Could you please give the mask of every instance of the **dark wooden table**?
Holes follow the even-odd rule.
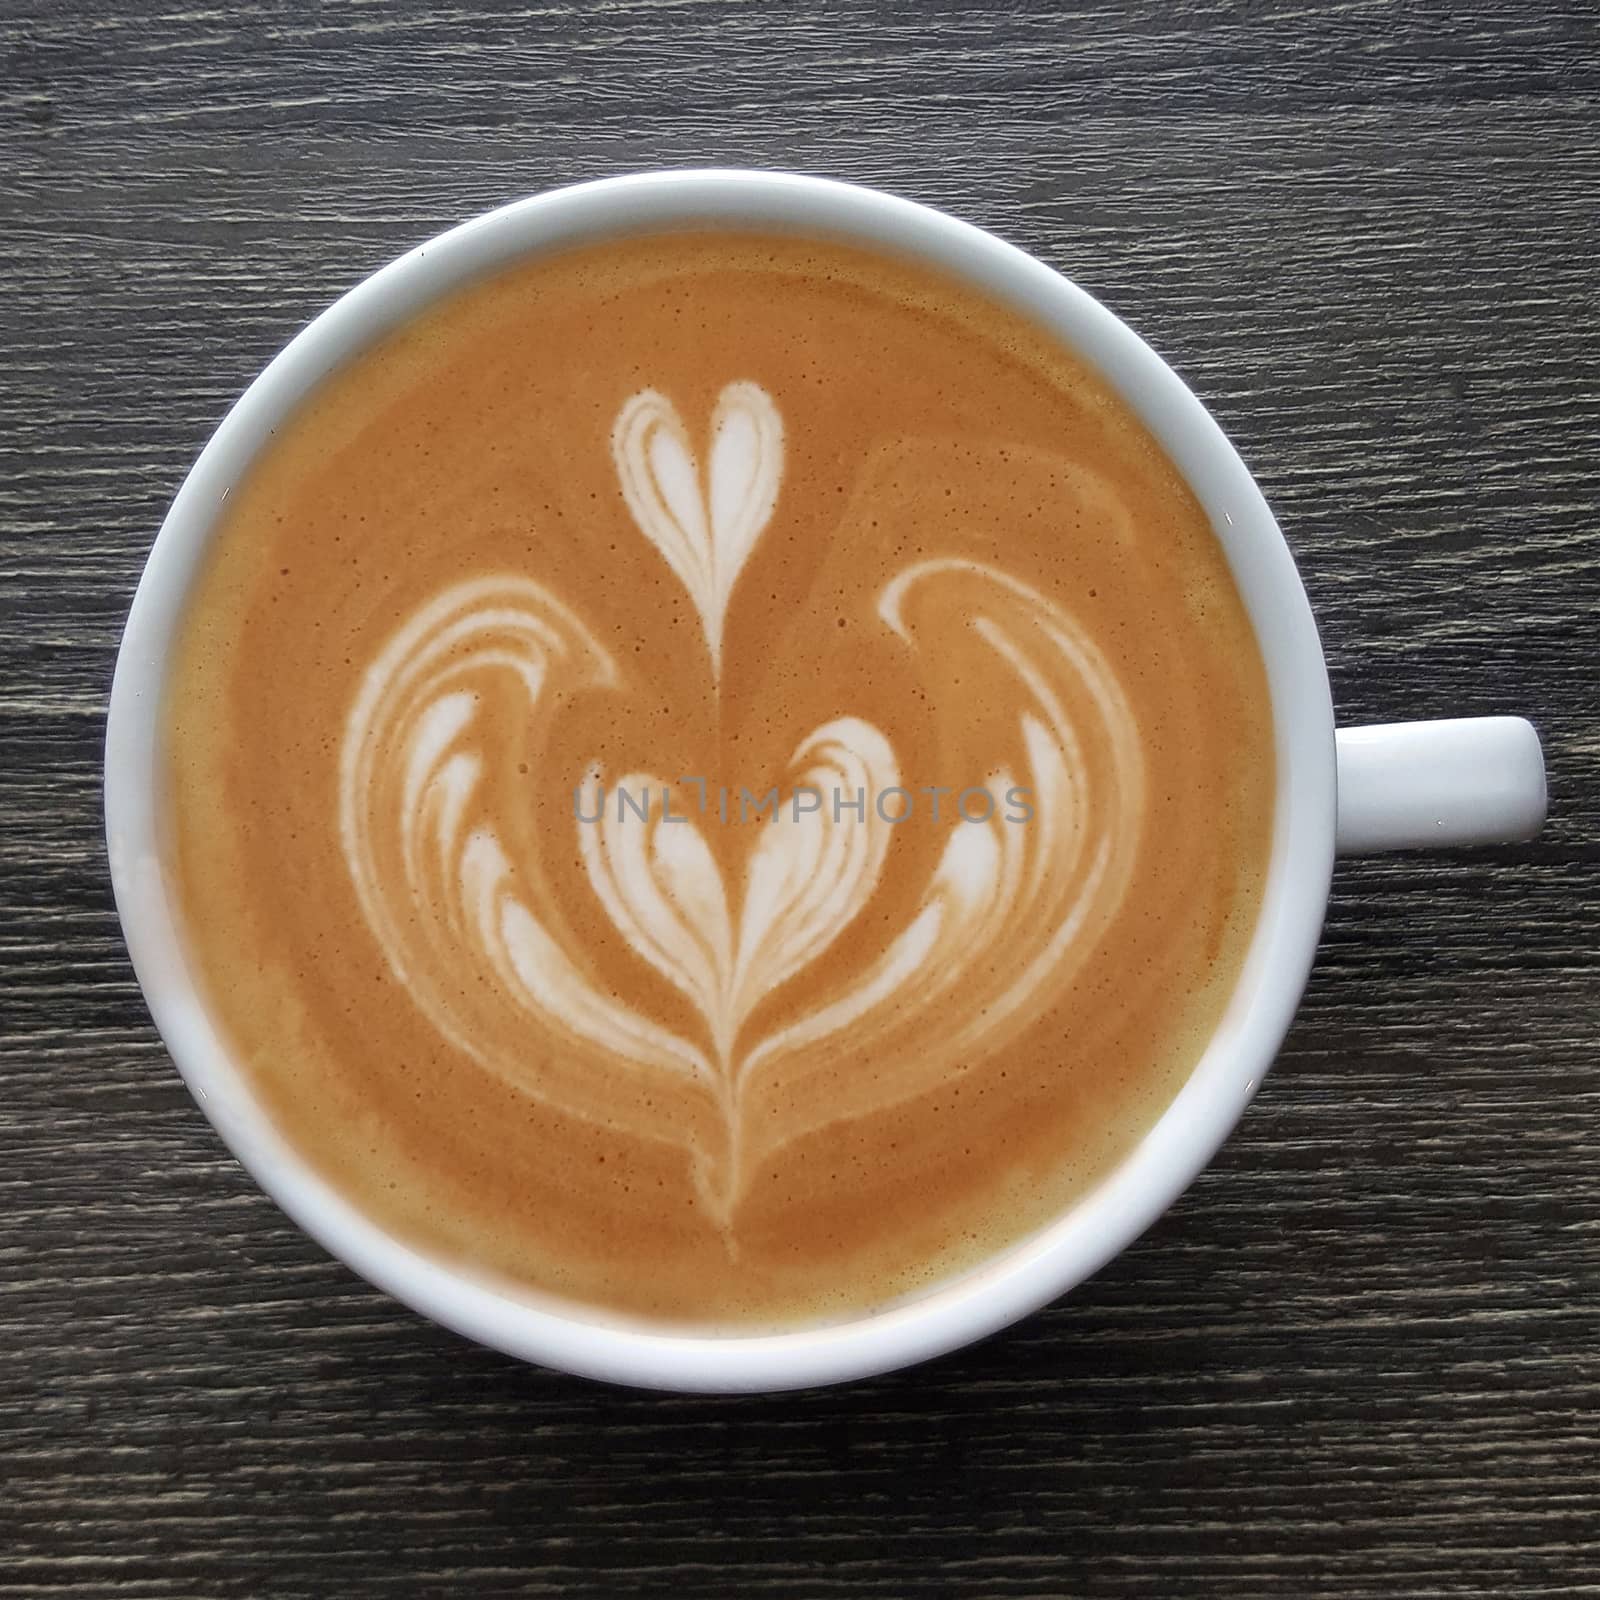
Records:
[[[0,940],[0,1592],[7,1596],[1024,1595],[1600,1595],[1600,956],[1600,640],[1600,99],[1595,4],[1218,3],[786,6],[671,0],[518,7],[371,4],[186,7],[8,0],[0,5]],[[879,183],[984,223],[1070,273],[1148,335],[1216,410],[1278,509],[1323,624],[1341,716],[1352,720],[1513,711],[1533,716],[1548,742],[1553,820],[1533,846],[1341,866],[1320,964],[1279,1067],[1217,1165],[1145,1239],[1069,1300],[979,1348],[879,1382],[785,1398],[700,1400],[614,1391],[517,1365],[421,1322],[324,1257],[253,1189],[187,1098],[146,1015],[121,946],[105,872],[98,787],[104,704],[122,617],[165,504],[228,402],[302,320],[405,245],[511,196],[619,169],[710,163],[781,165]]]

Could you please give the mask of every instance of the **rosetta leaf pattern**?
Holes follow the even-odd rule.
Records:
[[[1021,760],[972,775],[994,795],[1025,787],[1035,814],[1027,827],[994,816],[953,827],[910,915],[876,955],[781,1027],[761,1024],[763,1001],[812,969],[870,909],[891,861],[894,828],[875,807],[844,818],[827,806],[757,830],[740,869],[726,875],[698,821],[631,818],[595,802],[608,788],[661,793],[662,779],[640,771],[612,777],[598,761],[560,780],[581,798],[576,844],[586,884],[632,957],[678,993],[698,1025],[672,1024],[608,988],[560,914],[541,859],[514,858],[513,833],[494,812],[482,697],[515,696],[536,753],[563,695],[628,692],[627,679],[580,614],[545,586],[514,574],[471,578],[444,587],[401,625],[367,666],[346,720],[340,767],[340,842],[363,912],[384,957],[442,1038],[481,1067],[561,1111],[682,1148],[707,1218],[733,1243],[741,1198],[761,1167],[792,1141],[927,1092],[1025,1028],[1087,954],[1124,897],[1136,845],[1145,776],[1132,712],[1105,655],[1056,602],[992,566],[949,558],[908,564],[878,595],[878,623],[907,650],[935,662],[951,629],[973,630],[1014,687],[1008,719]],[[637,392],[620,409],[609,440],[623,502],[692,601],[714,681],[722,676],[724,628],[739,580],[776,515],[783,476],[785,427],[774,399],[753,382],[731,383],[715,403],[703,463],[676,408],[655,389]],[[893,742],[867,719],[843,715],[815,729],[789,756],[789,787],[879,795],[902,781]]]

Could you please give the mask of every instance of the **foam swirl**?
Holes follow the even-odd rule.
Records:
[[[580,617],[541,584],[506,575],[451,584],[402,625],[368,666],[347,718],[340,764],[340,842],[364,914],[385,958],[443,1039],[487,1070],[558,1110],[686,1151],[703,1205],[733,1246],[740,1197],[768,1157],[799,1138],[928,1092],[993,1053],[1056,998],[1122,902],[1138,841],[1145,778],[1135,720],[1106,658],[1058,604],[992,566],[947,558],[909,565],[878,595],[877,620],[910,656],[933,696],[966,708],[965,747],[989,751],[970,779],[995,795],[1026,788],[1035,814],[1025,826],[995,815],[951,825],[909,917],[800,1012],[764,1024],[762,1009],[864,922],[894,864],[894,825],[876,806],[846,817],[827,806],[762,826],[729,871],[694,818],[644,820],[598,804],[608,787],[660,794],[663,780],[637,770],[613,781],[597,759],[571,773],[548,770],[549,725],[574,693],[628,695],[632,686]],[[703,482],[678,413],[653,390],[634,395],[618,416],[611,443],[625,502],[695,602],[714,672],[732,587],[773,513],[781,473],[783,427],[770,397],[748,382],[725,388],[713,418],[709,472]],[[485,708],[519,696],[529,782],[586,796],[575,835],[584,880],[632,959],[672,986],[696,1024],[671,1026],[605,982],[562,911],[543,857],[568,841],[497,814],[492,770],[510,754],[487,745]],[[863,718],[844,716],[816,728],[789,756],[792,784],[879,795],[901,781],[890,736]],[[1004,671],[1006,702],[979,706],[950,691],[958,644],[976,637]]]

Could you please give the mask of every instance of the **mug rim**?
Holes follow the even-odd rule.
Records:
[[[1141,338],[1078,285],[1008,242],[934,208],[861,186],[791,173],[716,169],[627,174],[532,195],[469,220],[417,246],[351,288],[298,333],[233,404],[183,481],[149,553],[119,648],[106,730],[105,801],[110,876],[129,954],[155,1023],[194,1098],[250,1176],[307,1234],[371,1282],[420,1313],[493,1349],[578,1375],[641,1387],[702,1392],[750,1392],[806,1387],[887,1372],[983,1338],[1074,1288],[1140,1235],[1214,1158],[1271,1064],[1298,1005],[1320,936],[1332,871],[1335,806],[1333,713],[1324,658],[1310,606],[1287,543],[1248,469],[1198,398]],[[1224,1015],[1178,1093],[1115,1168],[1044,1228],[914,1298],[837,1322],[760,1334],[676,1332],[501,1288],[411,1248],[347,1201],[280,1136],[212,1025],[188,965],[163,873],[158,820],[159,712],[171,645],[229,491],[278,425],[351,356],[443,295],[493,268],[588,242],[694,226],[789,230],[845,240],[921,261],[1019,309],[1097,368],[1152,432],[1206,509],[1246,606],[1266,670],[1277,749],[1272,852],[1255,930]]]

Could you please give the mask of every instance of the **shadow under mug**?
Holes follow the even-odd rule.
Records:
[[[591,1377],[640,1386],[707,1392],[764,1391],[839,1381],[899,1368],[987,1335],[1077,1285],[1141,1233],[1213,1158],[1268,1069],[1297,1007],[1321,932],[1335,852],[1528,838],[1543,822],[1546,790],[1539,742],[1529,723],[1510,717],[1335,730],[1326,667],[1310,607],[1287,545],[1250,473],[1198,399],[1141,339],[1081,289],[1021,251],[974,227],[920,205],[859,187],[797,175],[711,170],[621,177],[543,194],[482,216],[421,245],[360,284],[307,326],[249,387],[210,440],[174,500],[137,589],[117,664],[107,729],[105,802],[112,879],[129,951],[155,1021],[195,1098],[245,1168],[311,1236],[375,1284],[436,1321],[509,1354]],[[1207,511],[1253,623],[1268,676],[1277,752],[1277,803],[1269,873],[1257,926],[1231,1000],[1201,1059],[1172,1103],[1114,1171],[1054,1223],[967,1273],[868,1315],[769,1335],[690,1335],[607,1318],[557,1301],[503,1291],[412,1250],[354,1209],[288,1146],[255,1100],[207,1011],[184,951],[160,845],[159,716],[172,643],[226,497],[268,437],[333,369],[455,287],[513,261],[600,240],[693,226],[788,230],[835,238],[922,261],[1017,309],[1094,365],[1152,431]]]

